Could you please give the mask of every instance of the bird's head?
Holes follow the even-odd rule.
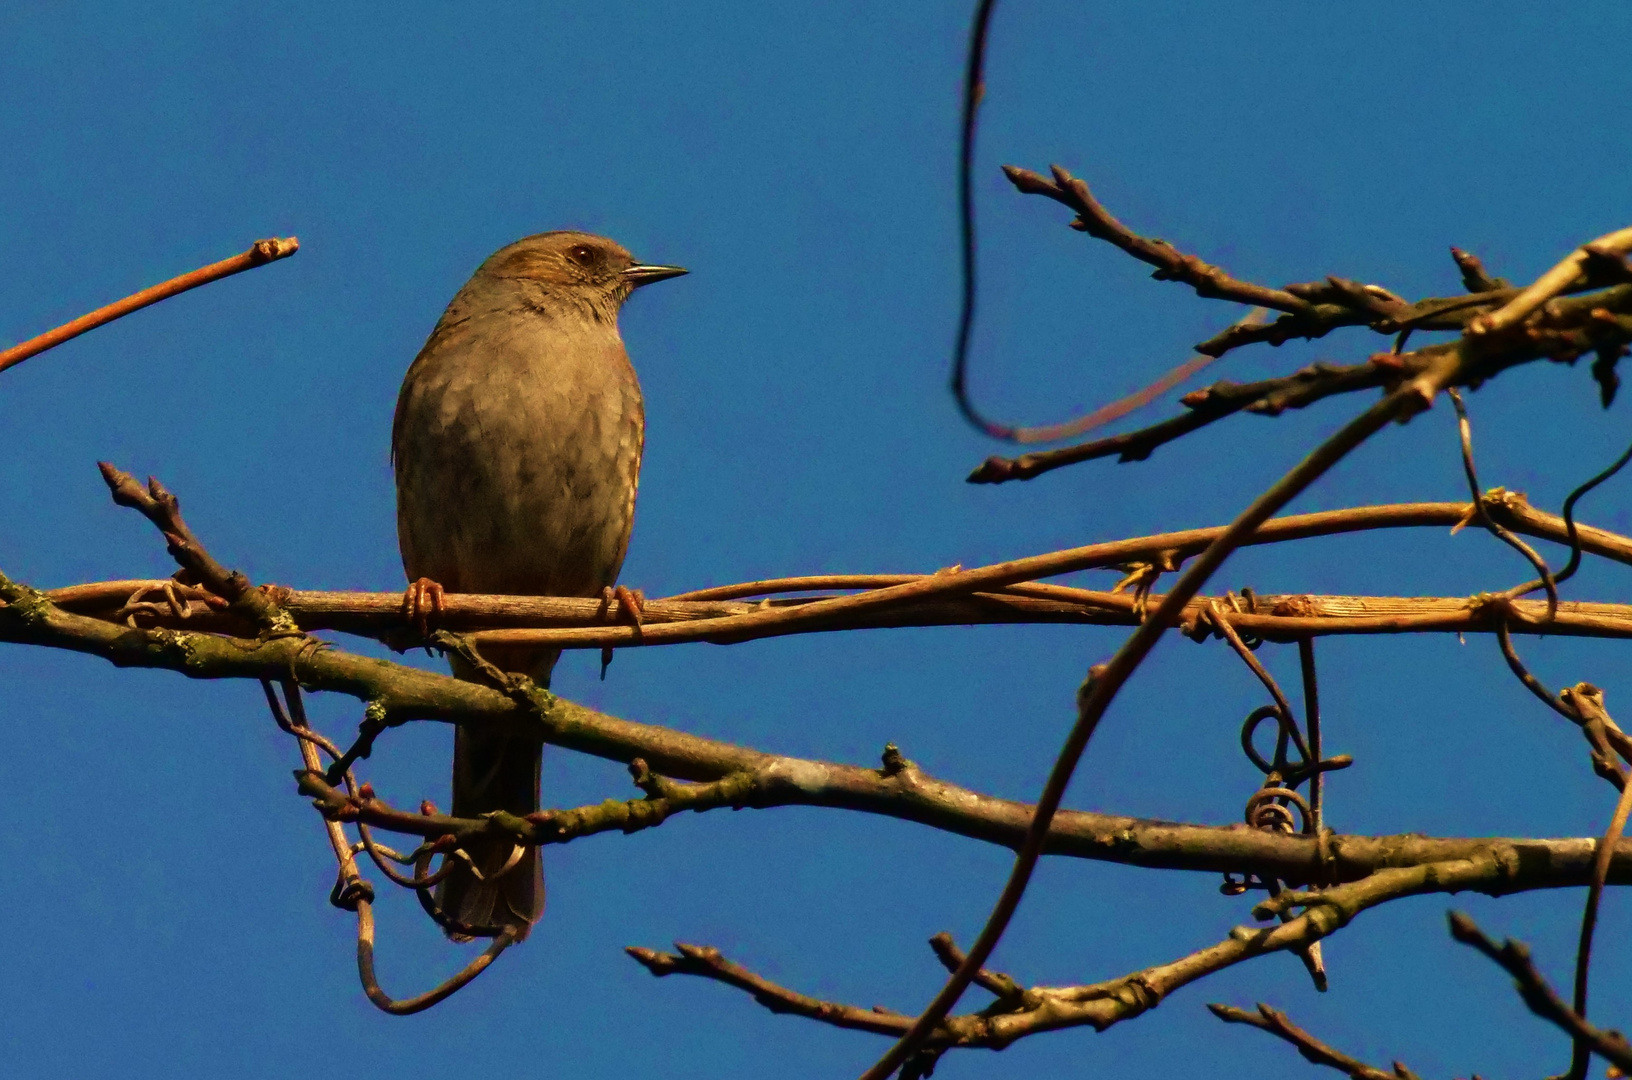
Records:
[[[496,252],[483,265],[477,276],[535,282],[544,285],[546,292],[583,300],[598,308],[609,304],[613,313],[635,288],[688,273],[679,267],[638,263],[628,251],[612,240],[582,232],[558,231],[529,236]]]

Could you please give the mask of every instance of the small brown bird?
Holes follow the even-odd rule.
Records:
[[[444,589],[455,592],[599,597],[614,585],[626,553],[633,517],[644,438],[642,394],[617,327],[618,311],[636,287],[687,273],[678,267],[638,264],[622,246],[595,235],[562,231],[529,236],[494,253],[455,296],[405,376],[393,422],[392,447],[397,487],[399,546],[410,586],[404,605],[413,614]],[[537,850],[500,843],[471,846],[439,889],[438,899],[456,937],[509,933],[522,939],[543,912],[544,891]],[[456,729],[452,784],[452,814],[469,818],[500,809],[521,816],[538,809],[542,742],[533,733]],[[560,649],[493,647],[483,653],[496,666],[547,686]],[[455,657],[454,675],[474,679],[471,669]]]

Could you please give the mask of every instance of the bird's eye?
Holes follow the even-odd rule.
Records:
[[[587,245],[580,244],[572,247],[568,250],[568,257],[581,266],[589,266],[593,263],[595,254],[593,249]]]

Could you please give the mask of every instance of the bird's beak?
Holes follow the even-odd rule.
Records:
[[[649,284],[689,273],[685,268],[673,266],[636,264],[621,271],[621,276],[633,289]]]

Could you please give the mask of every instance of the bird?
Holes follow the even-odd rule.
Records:
[[[632,527],[645,434],[643,397],[617,325],[622,304],[640,287],[688,273],[681,267],[640,263],[615,241],[584,232],[556,231],[525,237],[491,254],[452,299],[405,375],[396,405],[391,436],[400,553],[409,585],[404,610],[425,632],[426,609],[440,610],[441,591],[610,598],[622,566]],[[504,934],[521,941],[543,914],[544,889],[538,849],[499,841],[474,841],[452,855],[436,894],[443,929],[456,940]],[[454,732],[452,814],[474,818],[499,810],[522,816],[539,809],[542,742],[537,733],[460,727]],[[494,646],[482,649],[482,659],[547,689],[560,649]],[[454,676],[480,681],[472,664],[450,655]]]

